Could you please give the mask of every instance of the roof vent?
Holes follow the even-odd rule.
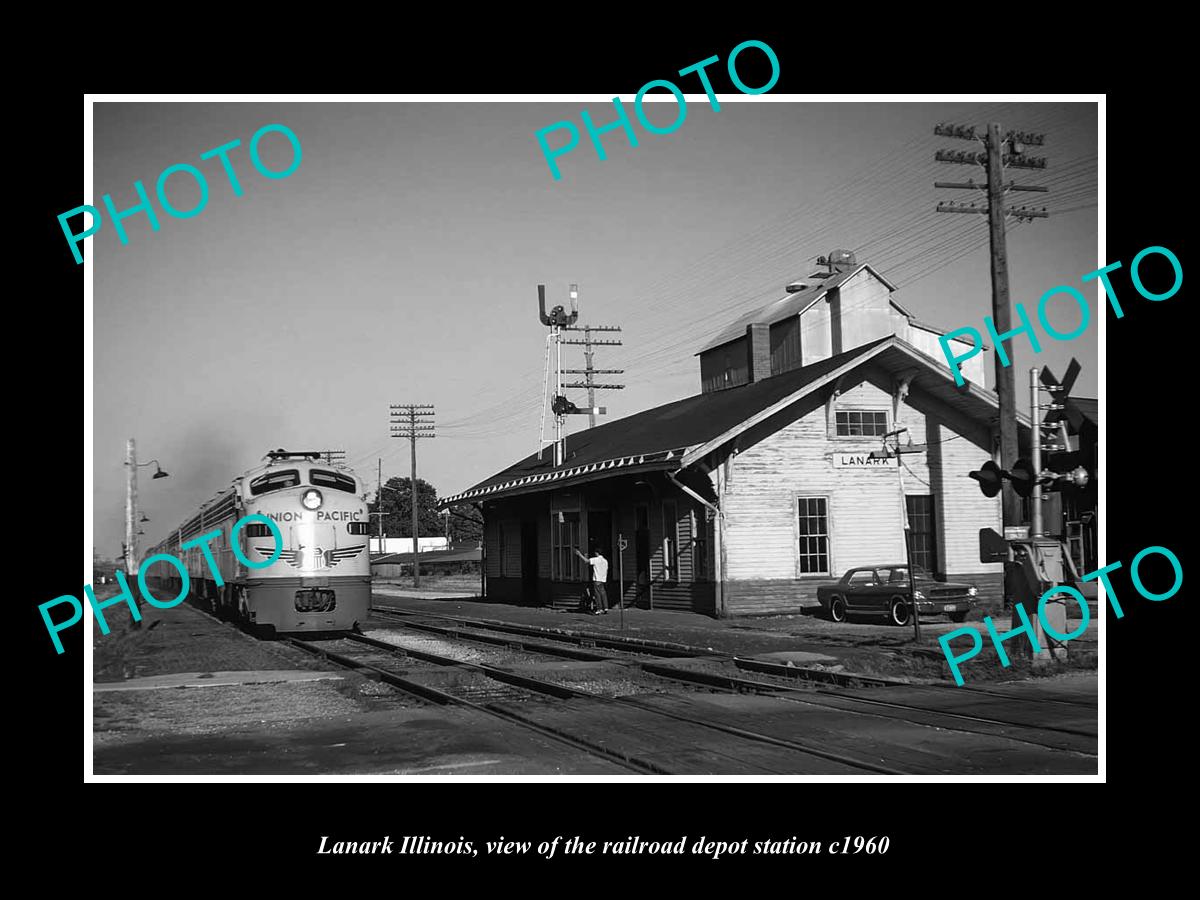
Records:
[[[809,285],[806,281],[794,281],[786,285],[786,291],[789,293],[797,293],[808,289]]]
[[[855,254],[851,251],[838,249],[830,252],[827,257],[820,257],[816,260],[818,264],[827,266],[832,272],[847,272],[852,270],[856,265],[856,261]]]

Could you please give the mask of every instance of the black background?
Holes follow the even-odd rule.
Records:
[[[1019,863],[1026,877],[1046,865],[1070,870],[1072,835],[1103,836],[1126,819],[1088,787],[1043,782],[927,784],[579,783],[283,784],[262,787],[163,785],[83,785],[82,627],[62,634],[68,651],[57,657],[35,607],[56,595],[80,592],[80,542],[74,518],[84,460],[75,416],[80,407],[82,267],[75,264],[55,216],[81,204],[82,92],[69,84],[25,101],[30,144],[17,246],[35,250],[9,263],[28,272],[10,298],[9,373],[15,473],[29,461],[34,477],[17,479],[20,524],[7,569],[21,582],[10,604],[26,651],[11,693],[20,702],[10,744],[21,756],[19,775],[35,793],[20,820],[36,844],[56,849],[73,833],[98,879],[131,871],[127,866],[96,868],[133,854],[139,871],[187,862],[187,878],[225,881],[223,864],[285,882],[324,872],[352,891],[355,878],[445,873],[444,890],[462,876],[525,867],[547,877],[581,871],[580,859],[316,857],[320,835],[347,840],[421,834],[437,839],[546,839],[577,834],[591,840],[642,839],[835,839],[847,834],[891,836],[887,856],[638,859],[666,878],[660,888],[734,874],[743,886],[799,891],[808,872],[827,872],[834,886],[886,869],[902,886],[965,890]],[[536,37],[509,22],[488,41],[428,29],[364,44],[363,28],[335,25],[323,39],[250,41],[244,56],[224,45],[160,85],[161,72],[123,64],[120,73],[91,72],[89,90],[209,91],[594,92],[629,97],[643,84],[717,53],[723,62],[710,70],[716,92],[731,91],[722,67],[730,48],[750,37],[768,42],[780,59],[781,78],[771,92],[1107,92],[1107,261],[1126,263],[1113,277],[1126,314],[1120,321],[1107,312],[1107,508],[1107,560],[1126,563],[1112,579],[1127,615],[1106,622],[1107,741],[1103,758],[1110,789],[1137,790],[1138,805],[1149,803],[1187,767],[1180,729],[1186,727],[1187,588],[1161,604],[1138,598],[1128,580],[1128,562],[1146,545],[1171,547],[1189,572],[1182,515],[1190,499],[1191,415],[1184,362],[1194,341],[1184,321],[1185,290],[1158,304],[1139,297],[1129,283],[1128,261],[1147,245],[1170,247],[1187,269],[1182,223],[1184,187],[1166,187],[1187,168],[1162,165],[1185,154],[1178,91],[1165,49],[1112,48],[1113,37],[1094,26],[1038,21],[1035,33],[993,41],[983,23],[848,23],[812,7],[805,23],[783,28],[721,26],[686,35],[631,25],[620,34],[588,39],[574,26]],[[629,890],[630,861],[610,856],[585,860],[615,890]],[[753,50],[738,60],[746,84],[766,81]],[[1052,886],[1030,879],[1029,891]],[[1153,565],[1142,576],[1154,588]],[[550,882],[574,891],[578,882]]]

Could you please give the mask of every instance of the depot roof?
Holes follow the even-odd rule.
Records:
[[[898,376],[912,377],[915,385],[973,421],[991,421],[998,411],[997,395],[969,382],[958,388],[948,367],[894,336],[888,336],[817,363],[734,388],[703,393],[657,407],[567,437],[568,456],[563,465],[555,467],[550,448],[540,458],[532,454],[461,493],[439,500],[439,508],[465,502],[542,491],[628,473],[655,470],[676,470],[690,465],[756,424],[772,416],[816,390],[870,361]],[[1029,417],[1019,415],[1020,424],[1029,427]]]
[[[828,275],[814,275],[803,289],[785,296],[743,315],[730,324],[697,352],[702,353],[744,336],[748,325],[757,323],[773,324],[802,313],[825,296],[829,291],[850,279],[865,269],[892,291],[896,290],[895,286],[867,263],[863,263],[846,272],[835,272]],[[905,315],[911,318],[911,314],[892,299],[892,304]]]

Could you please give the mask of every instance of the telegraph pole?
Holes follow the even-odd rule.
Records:
[[[561,343],[571,345],[583,345],[584,350],[586,369],[562,369],[561,374],[585,375],[583,382],[560,383],[560,389],[586,389],[588,394],[588,411],[590,427],[595,427],[596,421],[595,391],[599,389],[604,390],[620,390],[625,388],[624,384],[598,383],[594,380],[594,375],[624,374],[624,369],[595,369],[594,364],[594,348],[599,345],[610,346],[620,346],[624,343],[620,339],[598,340],[592,337],[592,332],[621,332],[621,327],[604,325],[600,326],[585,325],[580,327],[563,326],[562,331],[583,331],[584,337],[583,341],[562,339]]]
[[[136,541],[138,527],[137,518],[137,467],[135,439],[129,438],[127,444],[127,491],[125,509],[125,538],[124,549],[126,573],[131,577],[137,574],[138,566],[138,555]]]
[[[594,352],[591,338],[592,328],[585,324],[584,328],[586,377],[588,406],[590,410],[595,407],[595,388],[593,383],[594,365]],[[589,411],[589,428],[594,428],[596,423],[595,412]]]
[[[343,450],[322,450],[319,455],[324,457],[326,464],[330,465],[341,464],[345,462],[346,452]]]
[[[434,404],[391,404],[392,422],[391,427],[392,437],[409,438],[411,446],[411,483],[410,497],[412,517],[413,563],[414,588],[420,588],[420,580],[418,556],[419,548],[419,532],[416,441],[421,438],[434,438]]]
[[[379,552],[384,553],[384,540],[382,524],[384,513],[382,509],[382,459],[378,457],[378,464],[377,497],[376,502],[377,510],[372,514],[378,517],[377,530],[379,544]]]
[[[939,203],[936,211],[943,213],[974,213],[988,215],[992,293],[992,318],[998,334],[1006,334],[1011,328],[1011,312],[1006,245],[1006,215],[1027,220],[1047,217],[1049,212],[1021,206],[1005,212],[1005,194],[1011,191],[1047,192],[1048,187],[1004,184],[1003,168],[1045,169],[1046,158],[1024,156],[1026,145],[1042,146],[1045,135],[1010,131],[1002,137],[999,122],[987,125],[986,137],[978,136],[975,127],[941,124],[935,127],[934,134],[979,142],[983,145],[983,152],[939,150],[935,155],[936,161],[964,165],[980,165],[986,169],[986,185],[980,185],[971,180],[965,183],[935,182],[934,187],[982,191],[986,197],[986,206]],[[995,377],[999,406],[999,421],[1001,468],[1010,472],[1019,456],[1016,407],[1015,366],[1001,364],[1001,348],[998,344],[995,350]],[[1006,479],[1002,488],[1002,519],[1005,529],[1021,523],[1021,500]]]

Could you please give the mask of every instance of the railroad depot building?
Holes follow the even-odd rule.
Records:
[[[957,387],[938,346],[940,331],[919,321],[892,298],[893,287],[878,272],[846,255],[829,272],[789,286],[786,296],[735,321],[699,351],[702,393],[568,436],[564,464],[555,467],[552,452],[531,455],[440,505],[476,502],[484,514],[484,567],[487,597],[503,602],[567,607],[578,605],[589,571],[574,551],[596,546],[609,558],[609,601],[727,616],[790,612],[816,605],[816,588],[856,566],[905,560],[900,474],[913,535],[913,562],[948,580],[974,582],[983,602],[1001,603],[1003,566],[979,563],[979,529],[1002,530],[1000,500],[985,498],[968,473],[996,455],[998,403],[995,394],[983,388],[983,352],[962,369],[967,382]],[[900,427],[925,451],[884,459],[870,456],[882,448],[883,434]],[[1028,441],[1029,419],[1021,416],[1022,441]]]

